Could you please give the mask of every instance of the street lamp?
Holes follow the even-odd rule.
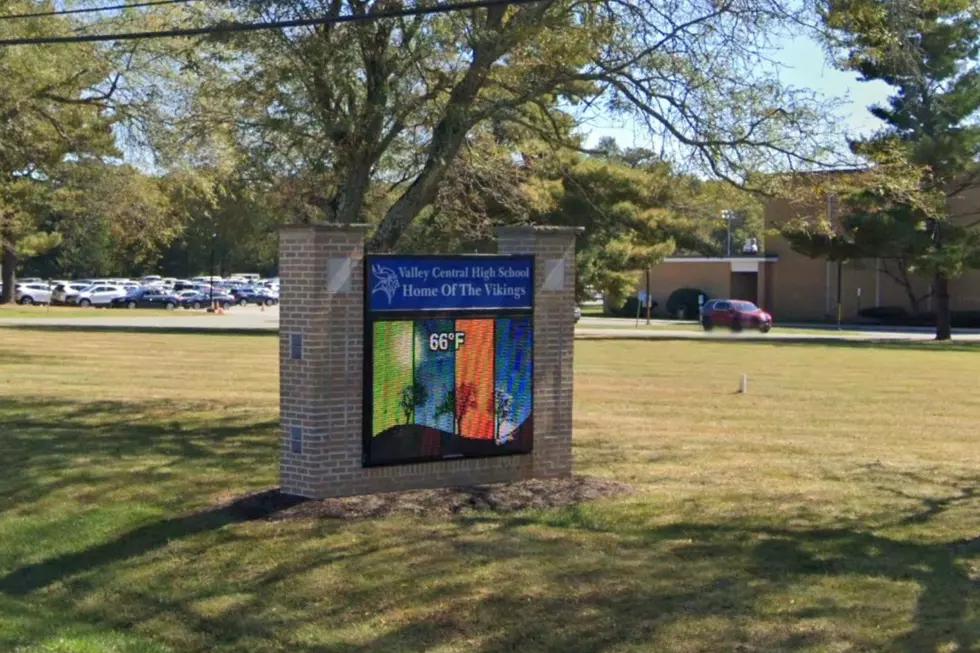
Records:
[[[733,212],[728,210],[722,210],[722,219],[726,220],[727,236],[727,246],[726,250],[727,252],[726,257],[731,258],[732,240],[732,220],[734,216]]]
[[[212,232],[211,249],[210,273],[209,296],[209,304],[212,311],[214,310],[214,288],[215,266],[215,255],[217,232]]]

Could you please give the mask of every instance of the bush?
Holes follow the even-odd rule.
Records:
[[[936,316],[934,312],[922,312],[913,315],[903,307],[886,307],[863,308],[858,314],[861,318],[873,324],[888,326],[906,326],[929,327],[934,326],[936,322]],[[980,311],[952,311],[951,323],[954,328],[980,328]]]
[[[912,316],[907,310],[902,307],[890,306],[881,306],[861,309],[858,314],[863,319],[879,324],[902,324],[910,320]]]
[[[640,304],[638,297],[634,296],[627,299],[621,307],[611,309],[611,313],[618,317],[630,317],[634,318],[637,316],[638,304]],[[646,317],[646,311],[645,306],[641,305],[639,308],[639,313],[640,317]],[[653,301],[651,307],[651,315],[654,313],[659,305],[657,301]]]
[[[672,292],[667,301],[666,308],[669,317],[679,316],[683,310],[683,316],[687,319],[697,319],[700,311],[699,297],[703,295],[705,303],[709,300],[710,296],[702,290],[694,288],[681,288]]]

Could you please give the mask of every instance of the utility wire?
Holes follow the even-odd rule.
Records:
[[[466,2],[436,4],[432,6],[386,10],[368,14],[320,17],[282,21],[247,23],[228,22],[205,27],[139,32],[44,37],[31,37],[7,39],[0,39],[0,46],[63,44],[198,36],[203,35],[246,32],[359,22],[371,22],[382,19],[450,13],[460,11],[514,5],[531,4],[548,0],[475,0]]]
[[[165,5],[182,4],[200,1],[198,0],[153,0],[151,1],[139,2],[106,6],[81,8],[66,10],[56,10],[44,12],[15,14],[7,15],[0,14],[0,20],[7,20],[48,17],[100,12],[146,7]]]

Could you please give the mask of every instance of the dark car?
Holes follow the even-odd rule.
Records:
[[[171,292],[162,289],[152,288],[141,288],[124,296],[112,299],[110,303],[110,308],[127,308],[131,309],[140,308],[163,308],[167,310],[174,310],[179,304],[179,298]]]
[[[275,295],[263,289],[258,289],[250,287],[235,288],[230,291],[235,300],[238,305],[243,306],[251,304],[270,306],[278,303],[278,296]]]
[[[758,307],[754,303],[742,300],[724,299],[714,299],[702,305],[700,322],[704,330],[708,331],[717,326],[722,327],[727,327],[736,332],[741,331],[746,328],[755,329],[763,333],[769,332],[772,327],[772,316]]]
[[[180,306],[186,309],[198,309],[210,307],[212,301],[223,309],[227,309],[236,303],[236,298],[227,293],[215,290],[213,293],[209,290],[202,290],[195,292],[190,292],[182,293],[180,297]]]

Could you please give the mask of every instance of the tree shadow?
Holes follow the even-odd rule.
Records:
[[[86,571],[138,557],[178,539],[221,528],[229,524],[268,518],[303,502],[304,498],[283,494],[277,488],[262,492],[243,496],[223,506],[154,522],[137,528],[102,544],[77,552],[57,556],[40,563],[23,566],[0,578],[0,592],[14,596],[21,596]]]
[[[0,398],[0,419],[3,423],[3,435],[0,439],[0,456],[5,472],[0,481],[0,513],[40,500],[45,495],[60,489],[79,488],[78,500],[91,493],[95,501],[113,487],[136,486],[141,483],[151,486],[171,474],[170,465],[217,465],[230,472],[245,472],[273,465],[278,439],[278,419],[253,420],[246,414],[238,417],[210,416],[211,404],[148,400],[138,402]],[[133,461],[138,469],[124,469],[128,461]]]

